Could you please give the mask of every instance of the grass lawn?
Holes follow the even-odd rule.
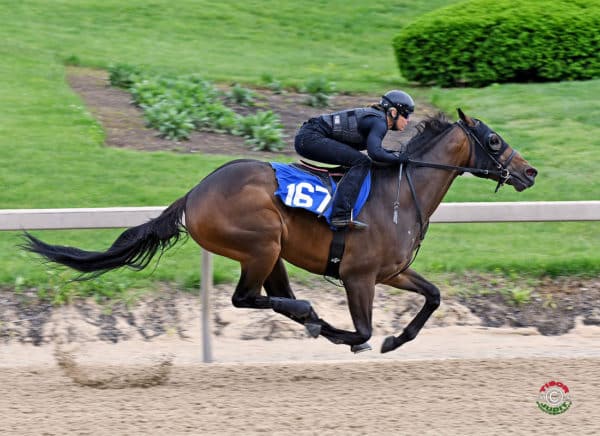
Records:
[[[455,117],[456,106],[492,125],[541,172],[534,188],[519,194],[508,187],[493,195],[494,183],[466,177],[458,179],[446,201],[600,200],[600,173],[596,170],[600,145],[600,108],[596,100],[600,92],[600,81],[546,84],[492,86],[481,89],[412,88],[400,78],[392,53],[391,40],[398,28],[418,15],[453,1],[371,3],[347,1],[315,2],[263,1],[234,2],[182,1],[175,4],[163,1],[25,1],[16,3],[0,0],[0,98],[0,185],[0,208],[32,208],[166,205],[178,198],[209,172],[233,156],[178,155],[170,153],[148,153],[105,148],[103,131],[65,82],[65,59],[87,66],[104,68],[119,61],[166,73],[199,73],[212,81],[258,83],[265,72],[289,86],[300,86],[309,78],[320,74],[337,83],[339,90],[378,92],[393,87],[405,87],[421,101],[430,101]],[[600,223],[433,225],[414,267],[423,272],[464,271],[470,269],[513,271],[537,274],[600,273]],[[17,232],[0,233],[0,284],[39,285],[50,290],[69,286],[86,293],[90,286],[108,295],[122,288],[144,289],[153,281],[175,281],[188,288],[198,283],[198,249],[192,241],[166,255],[155,272],[113,272],[91,284],[65,283],[73,275],[52,272],[15,248],[19,241]],[[97,250],[107,248],[119,230],[35,232],[50,242]],[[216,263],[216,280],[232,280],[237,274],[237,265],[221,258]],[[295,268],[292,274],[303,277]]]

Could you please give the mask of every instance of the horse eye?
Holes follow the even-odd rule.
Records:
[[[488,138],[488,144],[491,150],[495,151],[499,151],[501,147],[501,141],[499,137],[495,134],[490,134]]]

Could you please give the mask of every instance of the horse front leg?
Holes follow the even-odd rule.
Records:
[[[425,324],[431,315],[440,306],[440,292],[438,288],[411,269],[408,269],[401,274],[383,283],[397,288],[419,293],[424,296],[426,300],[424,305],[411,322],[405,328],[399,336],[388,336],[382,345],[381,353],[385,353],[393,350],[399,347],[405,343],[414,339]]]

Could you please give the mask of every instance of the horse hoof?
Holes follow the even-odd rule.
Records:
[[[305,325],[304,323],[307,333],[313,338],[317,338],[319,335],[321,331],[321,325],[312,323],[306,323]]]
[[[388,336],[384,341],[381,348],[381,353],[385,353],[393,350],[397,348],[396,342],[396,338],[393,336]]]
[[[365,343],[358,345],[352,345],[351,347],[351,351],[356,354],[363,352],[372,350],[372,348],[366,341]]]

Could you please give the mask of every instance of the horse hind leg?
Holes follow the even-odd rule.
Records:
[[[302,300],[297,300],[291,288],[287,272],[283,260],[279,257],[271,273],[264,282],[264,287],[267,295],[271,297],[271,303],[275,299],[279,299],[280,307],[276,311],[293,320],[294,321],[304,325],[309,335],[316,339],[321,331],[321,324],[318,316],[311,305],[308,314],[301,317],[285,309],[285,303],[282,304],[282,299],[298,301],[303,305]],[[299,304],[291,302],[287,302],[289,304]]]
[[[251,260],[242,263],[242,272],[231,302],[236,307],[241,308],[272,309],[301,323],[312,318],[317,318],[309,302],[305,300],[296,300],[288,284],[282,282],[281,270],[282,264],[278,256],[278,251],[274,250],[270,256],[253,256]],[[273,294],[279,296],[262,296],[260,292],[263,285]],[[277,264],[277,274],[272,274]],[[276,286],[280,291],[274,291],[276,284],[284,286]],[[287,282],[287,273],[284,278]]]
[[[299,323],[304,325],[310,335],[316,338],[319,334],[335,344],[346,344],[351,346],[351,351],[357,353],[372,349],[365,341],[371,336],[371,317],[373,292],[360,293],[360,289],[369,288],[369,285],[361,281],[355,291],[350,287],[349,296],[352,317],[357,331],[353,332],[339,329],[334,327],[319,317],[311,306],[309,316],[300,317],[279,307],[276,311]],[[301,302],[305,300],[297,300],[291,288],[284,262],[279,258],[271,273],[265,281],[264,286],[268,295],[272,297],[272,301],[276,299]],[[366,297],[365,302],[361,295]]]
[[[314,337],[321,335],[333,343],[350,345],[353,352],[369,351],[370,347],[366,342],[371,334],[371,316],[373,285],[367,295],[366,306],[361,309],[365,302],[360,298],[358,289],[362,289],[364,284],[361,280],[355,292],[349,290],[349,303],[354,323],[357,328],[355,332],[337,329],[319,317],[307,300],[297,300],[291,288],[284,263],[279,257],[278,251],[274,250],[271,254],[277,253],[277,257],[270,257],[265,254],[252,256],[252,260],[242,263],[242,273],[232,300],[234,306],[240,308],[271,309],[305,326],[309,334]],[[260,296],[261,286],[265,287],[268,296]]]

